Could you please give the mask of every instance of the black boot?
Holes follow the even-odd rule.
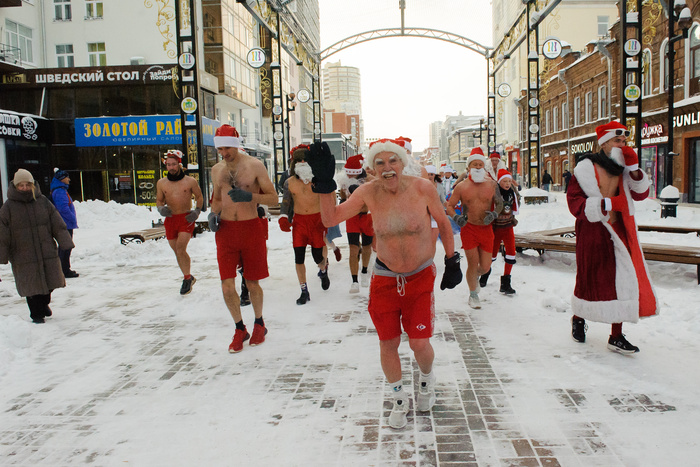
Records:
[[[297,305],[303,305],[310,301],[310,296],[308,290],[302,290],[300,297],[296,300]]]
[[[506,294],[506,295],[515,294],[516,292],[511,286],[511,276],[509,275],[504,275],[502,276],[501,277],[501,281],[500,292]]]
[[[249,292],[244,278],[242,278],[241,284],[240,305],[241,306],[245,306],[250,305],[251,302],[249,296]]]
[[[490,268],[487,272],[479,277],[479,284],[482,288],[486,286],[487,284],[487,282],[491,272],[491,270]]]

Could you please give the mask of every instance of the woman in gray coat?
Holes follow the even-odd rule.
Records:
[[[41,193],[30,172],[24,169],[19,169],[8,189],[8,199],[0,209],[0,264],[11,262],[17,290],[20,296],[25,297],[30,310],[30,317],[34,323],[44,323],[44,318],[52,314],[49,304],[52,290],[65,286],[65,279],[61,267],[56,240],[61,248],[66,250],[74,247],[72,240],[60,215],[52,203]]]

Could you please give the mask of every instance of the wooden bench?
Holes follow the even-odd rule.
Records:
[[[544,231],[541,231],[515,235],[516,250],[520,252],[526,249],[533,249],[541,256],[546,250],[566,252],[576,252],[575,230],[572,226]],[[686,264],[695,264],[697,268],[696,277],[700,285],[700,248],[696,247],[646,243],[640,243],[646,260]],[[662,226],[639,226],[640,231],[657,231],[677,233],[689,233],[694,232],[700,234],[700,229],[680,227]]]
[[[524,195],[523,198],[525,204],[537,204],[548,203],[548,195],[535,196],[533,195]]]
[[[131,232],[119,235],[121,244],[125,245],[129,243],[142,243],[148,240],[158,240],[163,238],[167,235],[165,233],[165,229],[162,225],[158,227],[155,227],[138,231]]]

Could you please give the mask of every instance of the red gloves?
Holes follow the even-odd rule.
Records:
[[[285,215],[284,217],[280,217],[278,221],[280,226],[281,230],[287,232],[291,232],[292,224]]]
[[[610,198],[603,198],[601,205],[602,210],[607,212],[612,211],[624,212],[628,212],[628,202],[624,194],[620,194]]]
[[[631,172],[637,171],[639,167],[638,164],[638,157],[636,151],[632,148],[628,146],[622,147],[622,152],[624,159],[626,169]]]

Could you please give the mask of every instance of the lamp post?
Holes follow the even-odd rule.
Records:
[[[479,128],[478,137],[475,129],[472,133],[473,138],[475,139],[479,139],[480,146],[482,142],[482,134],[484,130],[488,130],[488,124],[484,125],[484,120],[482,117],[479,122]]]
[[[296,105],[295,97],[297,96],[292,92],[285,96],[286,98],[286,113],[285,117],[286,131],[286,150],[285,152],[287,156],[284,160],[284,170],[287,171],[287,159],[290,149],[291,151],[290,140],[290,112],[295,111]]]
[[[692,18],[690,9],[686,5],[685,0],[675,0],[672,8],[670,1],[668,8],[668,69],[667,88],[668,108],[667,117],[668,134],[667,151],[665,165],[665,186],[673,185],[673,157],[678,154],[673,152],[674,126],[673,128],[674,112],[674,77],[675,71],[674,67],[675,57],[674,43],[688,37],[688,30],[692,23]],[[676,21],[682,30],[681,34],[674,35]]]

